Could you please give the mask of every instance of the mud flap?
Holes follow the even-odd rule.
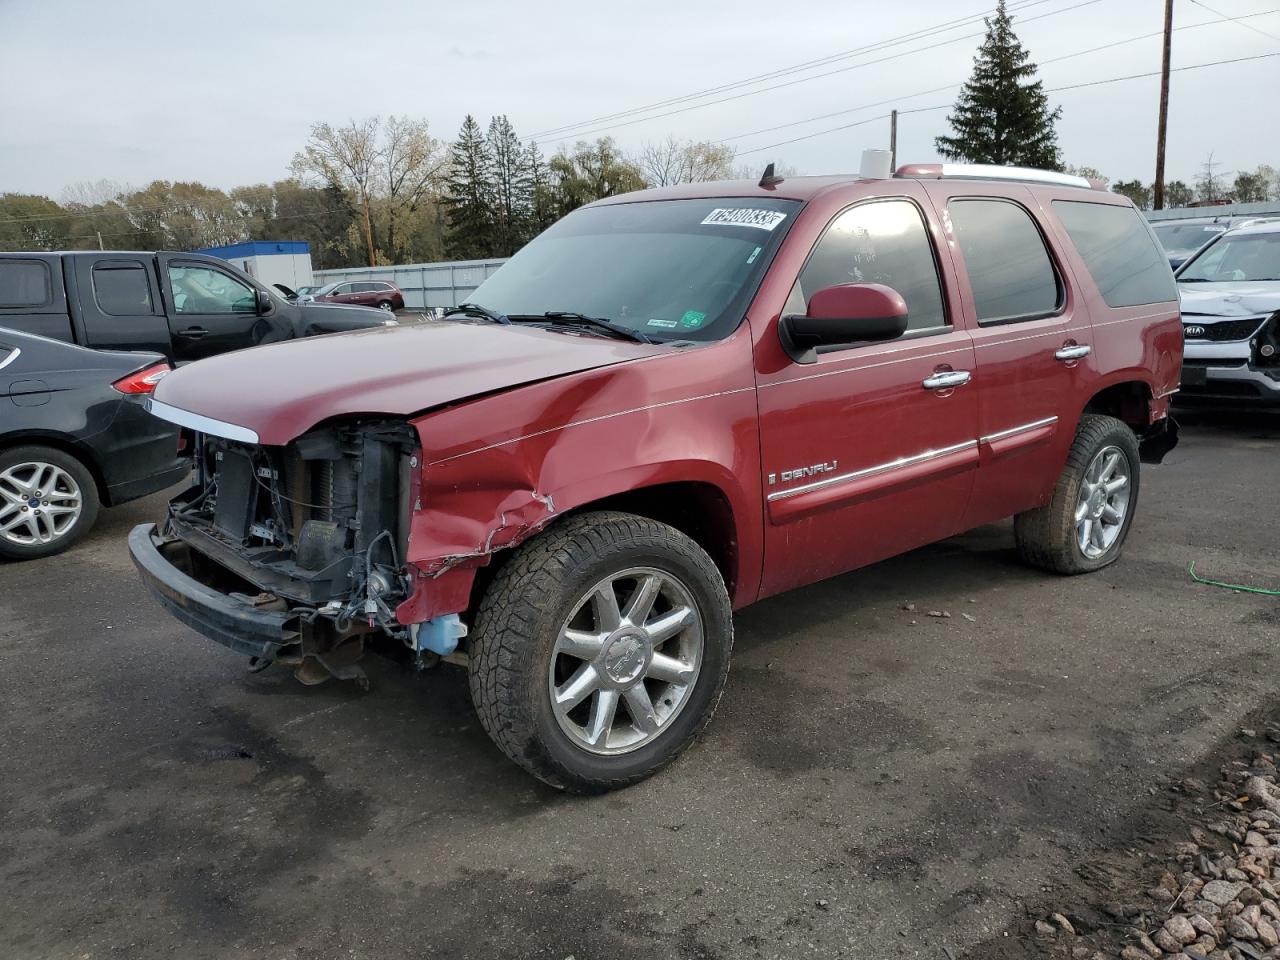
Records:
[[[1178,443],[1179,426],[1173,417],[1168,416],[1155,423],[1144,433],[1139,442],[1140,459],[1143,464],[1160,464],[1164,458]]]

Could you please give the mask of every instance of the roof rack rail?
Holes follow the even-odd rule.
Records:
[[[1102,185],[1083,177],[1058,172],[1026,167],[973,164],[935,163],[931,164],[909,164],[899,167],[894,176],[900,178],[923,179],[986,179],[1049,183],[1091,189],[1106,189]]]

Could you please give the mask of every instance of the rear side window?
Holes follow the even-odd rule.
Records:
[[[1057,313],[1062,304],[1061,285],[1041,234],[1029,213],[1017,203],[995,199],[958,199],[949,204],[949,212],[972,290],[979,324],[985,325],[1041,319]]]
[[[819,290],[840,284],[857,283],[879,283],[891,287],[902,296],[908,306],[908,330],[917,330],[944,327],[947,322],[932,244],[918,208],[907,200],[885,200],[858,204],[838,216],[815,247],[799,278],[800,295],[804,304]],[[803,312],[804,307],[796,303],[790,312]]]
[[[1078,251],[1106,304],[1112,308],[1173,301],[1177,299],[1177,292],[1167,258],[1161,251],[1141,215],[1131,207],[1075,201],[1053,201],[1054,209]]]
[[[95,298],[103,313],[113,316],[127,316],[150,315],[154,313],[151,291],[145,269],[140,265],[123,265],[99,264],[93,268],[93,283]]]
[[[0,260],[0,307],[30,307],[43,306],[51,302],[51,286],[48,266],[45,262],[36,260]]]

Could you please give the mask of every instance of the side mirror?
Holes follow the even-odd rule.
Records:
[[[256,299],[256,312],[260,315],[270,312],[272,308],[272,299],[270,295],[266,290],[260,289],[255,289]]]
[[[907,330],[908,308],[900,293],[885,285],[872,283],[850,283],[836,285],[818,291],[809,299],[807,314],[782,316],[779,329],[784,350],[797,362],[811,363],[816,361],[820,347],[893,339],[902,335]]]

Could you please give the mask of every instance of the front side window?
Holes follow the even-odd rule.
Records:
[[[567,311],[608,319],[659,340],[719,340],[737,328],[773,254],[788,229],[800,204],[790,200],[751,197],[645,201],[582,208],[562,219],[521,250],[478,287],[468,300],[517,320],[539,320],[549,311]]]
[[[1057,275],[1040,232],[1028,212],[1018,204],[999,199],[961,199],[950,202],[949,212],[957,242],[965,264],[974,299],[978,323],[984,325],[1040,319],[1055,314],[1061,306],[1061,290]]]
[[[102,312],[111,316],[131,316],[148,315],[154,313],[150,287],[145,269],[140,265],[124,265],[98,264],[93,267],[92,276],[95,299]]]
[[[1228,233],[1223,235],[1182,268],[1176,278],[1180,282],[1280,281],[1280,231],[1255,233]]]
[[[798,290],[793,292],[787,312],[804,312],[799,303],[807,304],[815,292],[828,287],[851,283],[877,283],[891,287],[902,296],[908,306],[908,330],[938,328],[947,325],[936,261],[921,213],[914,203],[903,199],[861,203],[839,215],[816,245],[799,277]]]
[[[1178,298],[1167,260],[1154,240],[1141,214],[1131,207],[1087,202],[1054,200],[1053,207],[1085,264],[1106,304],[1112,308],[1173,301]]]
[[[47,264],[37,260],[0,260],[0,307],[26,307],[43,306],[51,301],[51,291],[49,271]]]
[[[257,309],[256,296],[251,288],[230,275],[208,267],[178,264],[171,264],[168,269],[169,279],[173,290],[174,308],[177,313],[196,314],[222,314],[255,313]]]

